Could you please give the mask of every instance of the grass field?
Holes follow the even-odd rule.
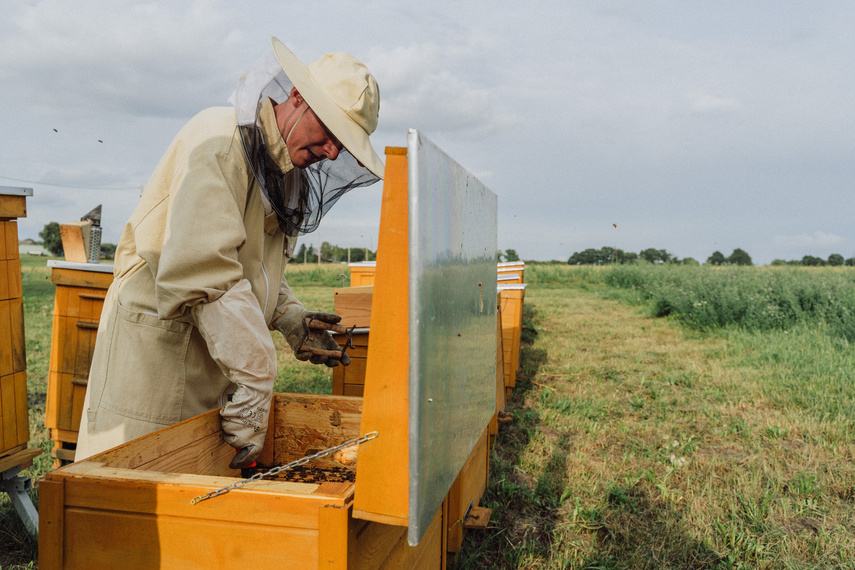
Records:
[[[845,325],[833,326],[835,311],[802,311],[801,319],[755,328],[746,320],[698,326],[680,310],[659,311],[657,298],[644,292],[641,281],[681,279],[680,295],[702,302],[689,283],[712,290],[719,271],[669,276],[670,267],[641,268],[649,277],[621,287],[613,269],[528,264],[522,373],[509,406],[515,421],[503,424],[491,457],[491,481],[483,502],[494,511],[488,530],[469,533],[457,559],[459,568],[593,569],[598,568],[855,568],[855,392],[852,381],[855,359]],[[49,448],[42,428],[53,293],[43,261],[24,268],[32,444]],[[854,272],[792,272],[752,269],[725,280],[734,299],[741,299],[740,278],[774,289],[775,280],[820,292],[825,278],[836,304],[852,309],[849,290]],[[340,267],[289,267],[289,281],[307,306],[329,311]],[[37,554],[4,498],[0,500],[0,567],[32,567]],[[282,349],[277,390],[330,392],[327,371],[297,362]],[[50,464],[45,453],[29,473],[36,479]],[[648,291],[662,290],[662,284],[646,286]]]
[[[523,378],[510,404],[516,421],[502,426],[491,464],[491,481],[485,501],[495,511],[488,532],[469,535],[459,562],[463,568],[855,568],[855,465],[855,412],[852,381],[855,359],[847,340],[818,319],[808,319],[789,328],[755,329],[732,324],[722,328],[685,326],[679,316],[656,319],[656,300],[607,287],[612,269],[552,267],[527,268],[526,306],[534,340],[524,351]],[[664,279],[672,268],[646,268]],[[745,279],[773,275],[755,268]],[[815,276],[799,274],[790,277],[809,280]],[[697,281],[703,285],[712,272]]]

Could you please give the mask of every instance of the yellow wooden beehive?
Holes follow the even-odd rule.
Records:
[[[351,286],[353,287],[373,285],[376,271],[376,261],[372,261],[368,262],[358,262],[350,263],[349,267],[351,279]]]
[[[25,451],[29,439],[26,363],[21,266],[18,250],[17,218],[26,217],[26,196],[32,193],[21,190],[12,194],[10,189],[0,189],[0,458]]]
[[[45,425],[53,442],[52,455],[55,459],[54,466],[58,466],[63,461],[73,461],[88,378],[100,316],[107,290],[113,279],[112,264],[95,264],[60,261],[51,261],[47,263],[51,270],[51,282],[56,286],[45,415]]]
[[[526,284],[512,284],[499,284],[500,310],[501,314],[504,364],[504,372],[506,397],[510,396],[515,386],[517,373],[520,367],[522,320]]]
[[[40,484],[40,568],[225,568],[246,566],[256,568],[442,568],[443,557],[440,511],[433,528],[418,547],[407,546],[405,528],[361,521],[351,516],[355,482],[294,482],[262,481],[192,505],[193,498],[236,482],[241,473],[227,468],[235,450],[222,440],[219,413],[215,410],[47,474]],[[276,393],[270,443],[265,447],[274,453],[271,462],[280,464],[303,456],[307,451],[334,445],[358,435],[362,400],[358,398]]]

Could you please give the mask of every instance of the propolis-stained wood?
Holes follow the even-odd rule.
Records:
[[[40,485],[40,569],[99,567],[104,568],[221,568],[242,567],[287,569],[348,568],[422,568],[441,569],[445,563],[443,521],[441,509],[418,547],[407,546],[406,528],[359,520],[351,516],[356,483],[258,481],[194,505],[190,503],[193,498],[237,481],[240,473],[227,467],[235,451],[222,440],[219,413],[214,410],[73,464],[49,472]],[[276,393],[270,433],[274,462],[281,463],[358,435],[361,398]]]

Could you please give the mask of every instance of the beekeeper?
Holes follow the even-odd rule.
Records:
[[[368,140],[378,121],[379,97],[378,84],[363,64],[348,54],[333,52],[306,67],[275,37],[271,54],[241,77],[229,107],[210,108],[199,113],[182,128],[161,159],[143,191],[139,204],[124,228],[115,256],[115,275],[104,305],[87,389],[76,454],[78,460],[220,406],[225,439],[237,450],[233,467],[249,465],[263,448],[276,372],[276,353],[269,330],[280,330],[299,359],[334,367],[339,361],[297,350],[303,340],[314,348],[338,349],[330,334],[306,330],[304,316],[337,323],[338,316],[307,311],[294,295],[282,275],[299,236],[315,230],[324,214],[345,192],[380,180],[384,166]]]

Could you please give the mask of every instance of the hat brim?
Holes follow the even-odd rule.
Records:
[[[382,179],[384,174],[384,164],[371,145],[366,131],[343,112],[319,87],[311,77],[306,66],[279,40],[273,36],[271,40],[276,58],[284,71],[297,90],[322,122],[354,157],[374,174]]]

